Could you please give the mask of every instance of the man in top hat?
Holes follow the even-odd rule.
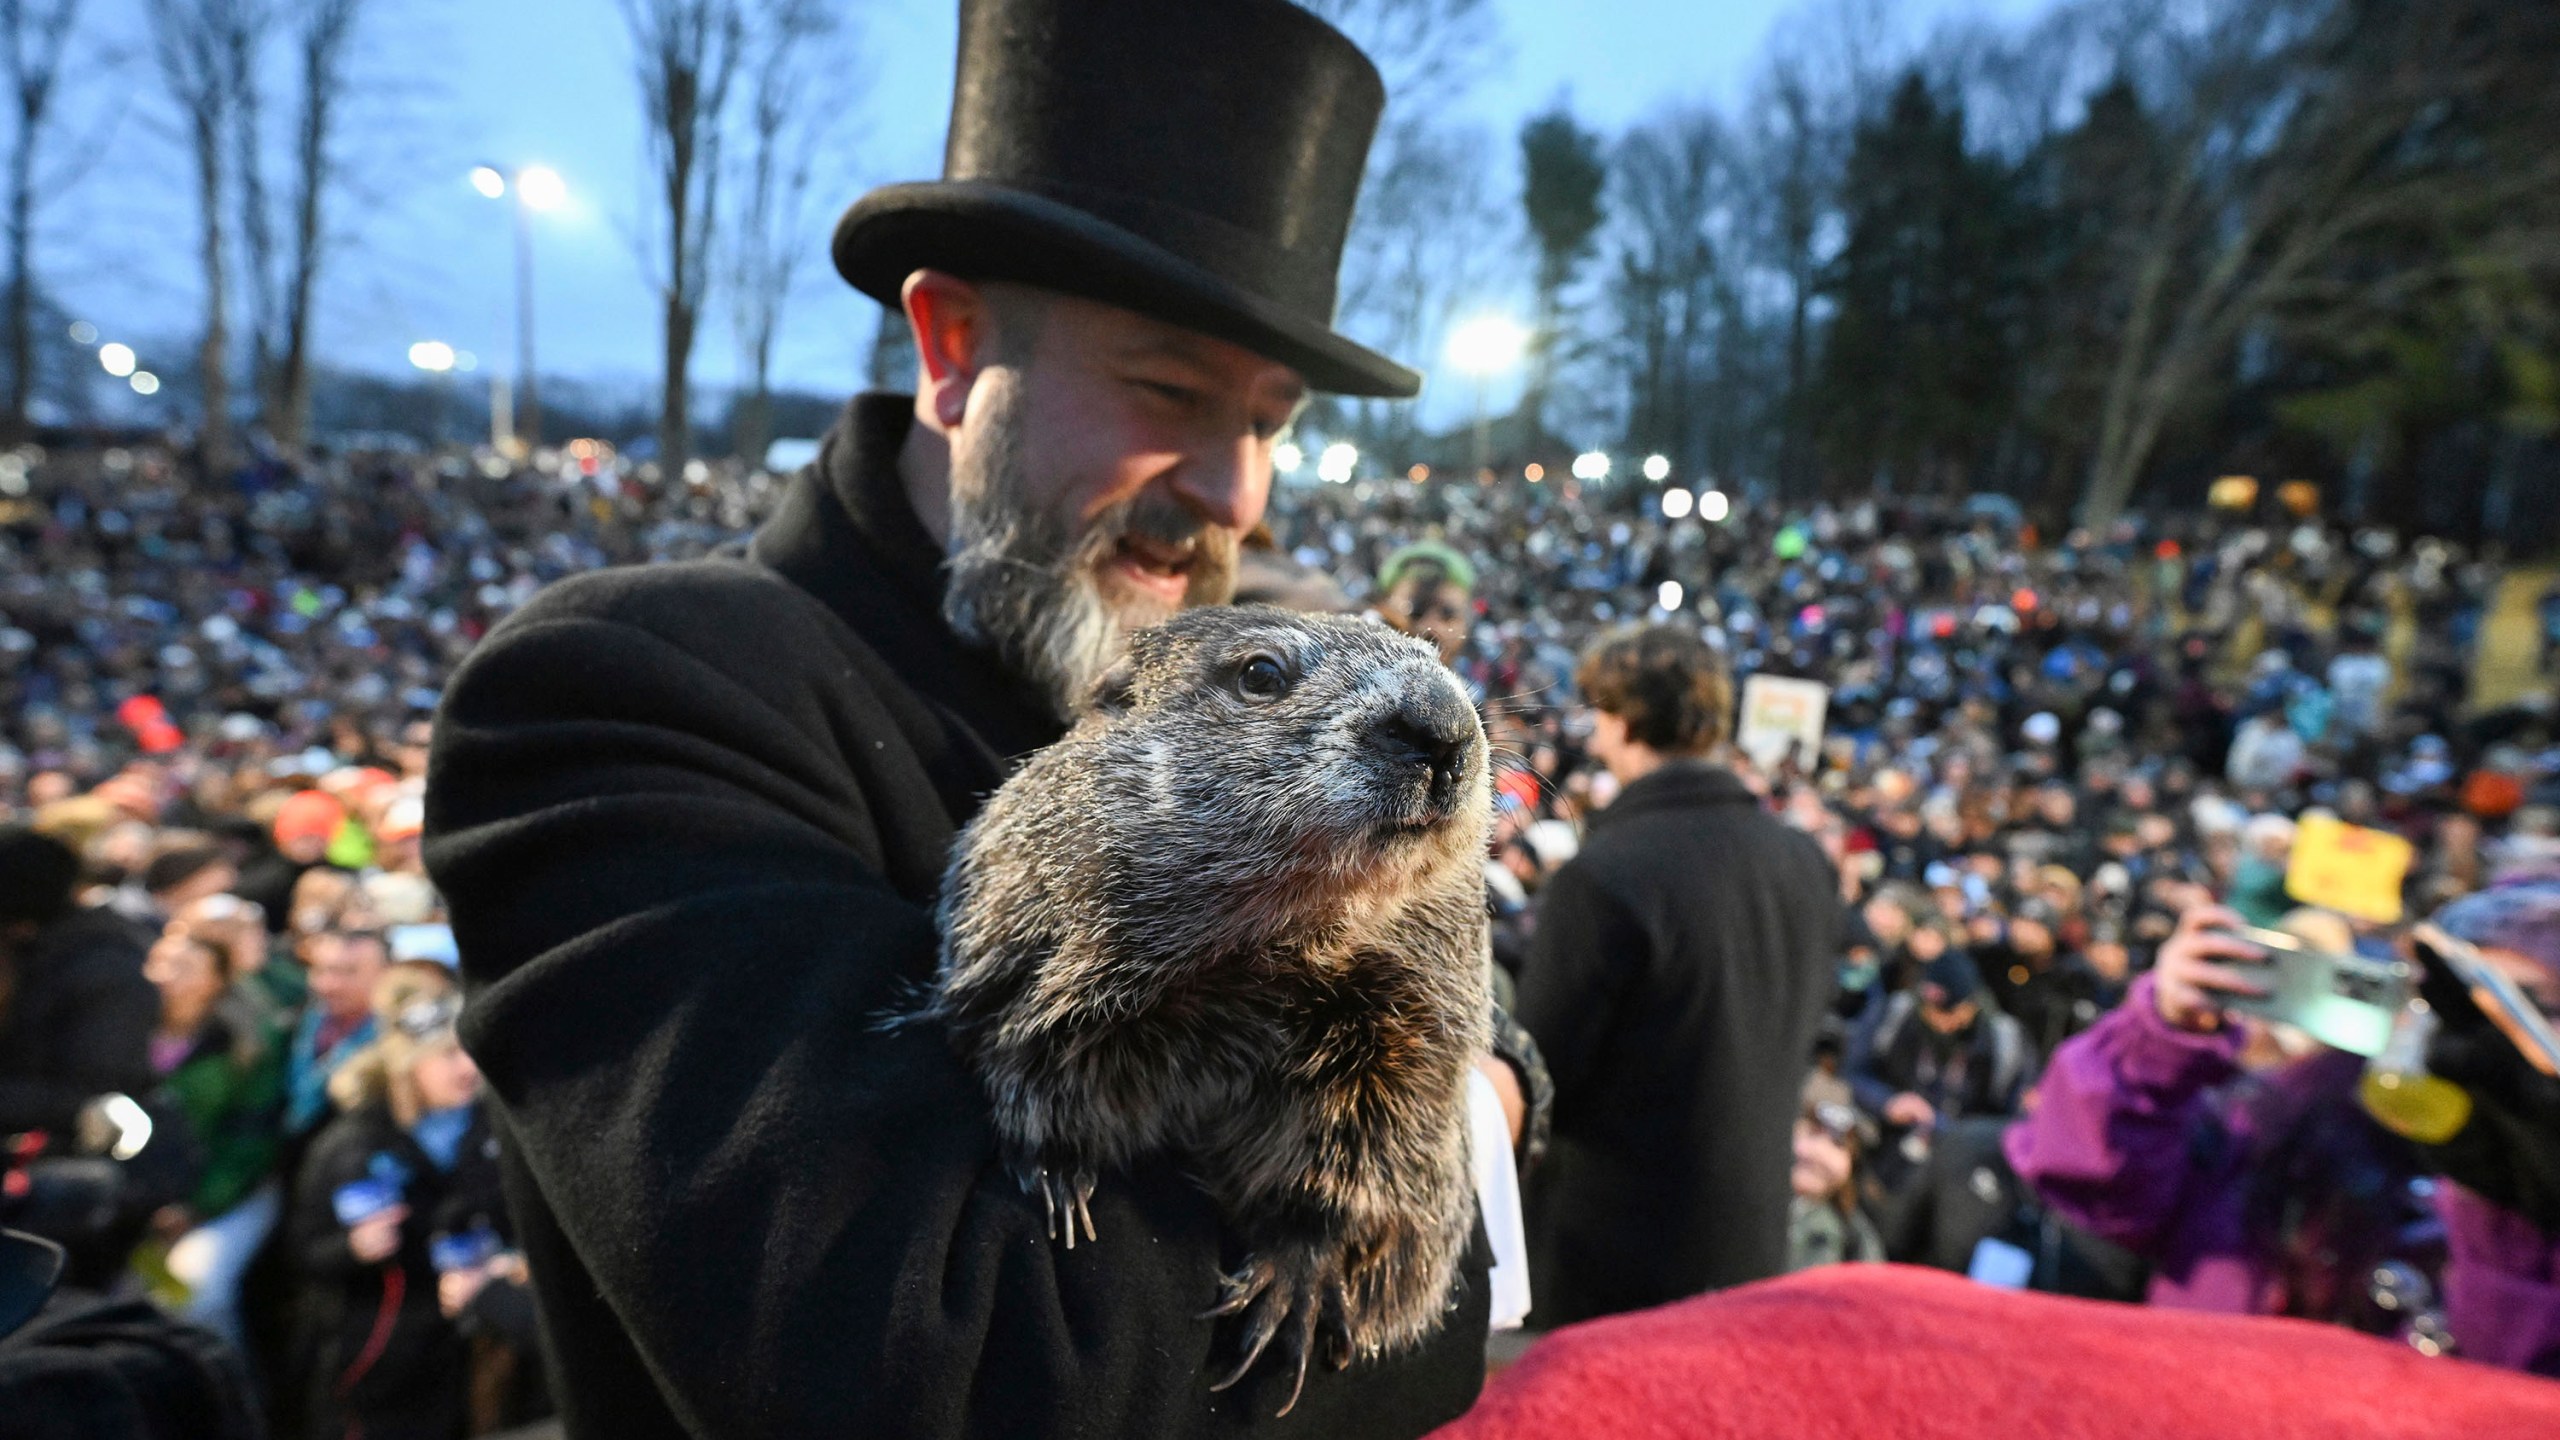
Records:
[[[1220,1435],[1271,1427],[1294,1376],[1268,1360],[1231,1391],[1209,1392],[1236,1338],[1202,1317],[1237,1256],[1211,1205],[1168,1158],[1107,1179],[1091,1203],[1103,1244],[1064,1250],[996,1157],[982,1094],[934,1032],[880,1025],[936,967],[932,906],[952,838],[1018,758],[1052,741],[1128,630],[1230,595],[1239,541],[1264,510],[1273,448],[1310,389],[1409,397],[1418,377],[1330,330],[1336,264],[1383,93],[1375,68],[1343,36],[1281,0],[962,0],[956,94],[943,181],[876,190],[844,215],[832,248],[847,280],[904,313],[921,354],[917,394],[858,397],[742,557],[583,575],[551,588],[489,637],[452,681],[434,737],[425,844],[474,993],[462,1027],[511,1137],[509,1182],[572,1436]],[[1416,1436],[1466,1408],[1480,1386],[1487,1307],[1481,1244],[1440,1333],[1417,1352],[1312,1372],[1286,1426],[1308,1436]]]

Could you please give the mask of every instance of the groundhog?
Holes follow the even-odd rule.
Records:
[[[1177,1152],[1250,1247],[1241,1269],[1219,1277],[1214,1315],[1241,1316],[1240,1359],[1213,1390],[1235,1384],[1277,1338],[1296,1373],[1286,1414],[1316,1353],[1338,1368],[1419,1342],[1444,1316],[1473,1220],[1465,1089],[1472,1059],[1487,1048],[1490,1002],[1482,870],[1490,813],[1486,743],[1471,704],[1428,646],[1373,623],[1248,607],[1195,610],[1135,637],[1068,736],[1024,765],[958,838],[941,900],[942,961],[931,1007],[985,1085],[1008,1164],[1048,1202],[1052,1238],[1097,1240],[1087,1203],[1098,1171],[1162,1149]]]

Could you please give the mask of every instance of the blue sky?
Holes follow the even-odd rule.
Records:
[[[506,364],[512,352],[512,260],[504,206],[478,197],[464,178],[473,162],[549,163],[566,177],[574,204],[541,220],[537,246],[537,327],[543,371],[638,385],[655,373],[659,320],[633,235],[643,184],[640,124],[623,24],[614,0],[374,0],[349,124],[352,165],[367,193],[340,204],[346,243],[322,299],[319,346],[332,362],[395,371],[412,341],[435,338]],[[42,261],[52,289],[109,335],[175,344],[194,333],[193,202],[181,154],[146,59],[130,55],[90,85],[58,150],[70,173],[44,223]],[[1676,99],[1734,99],[1787,0],[1497,0],[1506,57],[1462,104],[1468,114],[1505,135],[1561,91],[1588,121],[1612,129]],[[863,6],[867,82],[852,88],[839,154],[845,173],[810,207],[810,261],[781,337],[777,383],[831,393],[855,386],[876,309],[836,281],[822,254],[832,215],[868,184],[935,174],[948,104],[956,6],[949,0],[869,0]],[[1904,0],[1906,23],[1918,29],[1954,12],[2018,16],[2042,0]],[[738,371],[726,315],[707,316],[695,374],[707,385],[726,384]],[[95,33],[108,42],[132,19],[102,8]]]

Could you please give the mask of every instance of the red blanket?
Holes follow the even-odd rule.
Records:
[[[2560,1440],[2560,1383],[2416,1353],[2405,1346],[2306,1322],[2151,1309],[2000,1291],[1943,1272],[1899,1266],[1842,1265],[1562,1330],[1542,1340],[1488,1386],[1478,1406],[1432,1440],[1520,1440],[1588,1436],[1623,1440],[1760,1437],[1782,1440],[2186,1440],[2207,1435],[2261,1440]]]

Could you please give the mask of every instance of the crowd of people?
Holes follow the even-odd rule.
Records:
[[[552,578],[598,565],[693,555],[747,528],[768,481],[644,498],[626,474],[565,451],[541,469],[459,461],[258,468],[220,487],[188,484],[168,454],[144,450],[8,456],[0,499],[0,935],[0,1134],[13,1138],[7,1221],[69,1242],[72,1286],[143,1292],[226,1341],[281,1435],[479,1433],[543,1410],[532,1304],[496,1185],[495,1145],[477,1106],[479,1076],[453,1035],[459,996],[453,938],[419,855],[428,735],[439,686],[473,641]],[[102,1177],[96,1135],[104,1096],[141,1107],[153,1138]]]
[[[1811,838],[1808,890],[1837,929],[1836,972],[1809,1001],[1810,1045],[1757,1065],[1793,1114],[1787,1263],[1897,1258],[2046,1290],[2305,1315],[2487,1353],[2446,1319],[2447,1256],[2526,1242],[2442,1203],[2429,1157],[2353,1104],[2359,1070],[2223,1016],[2208,1000],[2214,915],[2367,946],[2285,893],[2296,822],[2316,810],[2410,840],[2409,903],[2543,964],[2559,984],[2560,876],[2560,734],[2539,702],[2481,712],[2468,695],[2470,653],[2501,572],[2451,545],[2309,523],[2186,518],[2045,538],[2001,510],[1897,499],[1805,508],[1739,501],[1717,522],[1661,504],[1662,485],[1525,481],[1387,481],[1281,488],[1247,561],[1245,597],[1375,613],[1433,642],[1478,698],[1501,764],[1488,884],[1498,962],[1534,999],[1546,902],[1624,783],[1587,705],[1585,653],[1630,622],[1672,628],[1729,675],[1808,677],[1831,687],[1823,744],[1773,757],[1715,752],[1763,811]],[[481,635],[553,578],[599,565],[694,556],[742,535],[769,509],[778,482],[748,471],[662,486],[590,456],[268,466],[210,486],[152,450],[5,456],[0,511],[0,1133],[14,1140],[6,1222],[76,1209],[75,1280],[100,1291],[145,1292],[247,1355],[279,1434],[478,1434],[542,1410],[534,1323],[470,1058],[457,1044],[453,938],[418,853],[431,719],[445,678]],[[95,1141],[106,1096],[154,1121],[138,1157]],[[2212,1195],[2177,1177],[2200,1134],[2225,1147]],[[120,1180],[103,1206],[64,1196],[110,1151]]]
[[[1537,933],[1624,773],[1590,732],[1642,709],[1589,694],[1595,636],[1634,622],[1697,635],[1730,672],[1816,679],[1832,690],[1821,753],[1717,752],[1768,809],[1820,841],[1846,907],[1836,992],[1796,1114],[1790,1263],[1889,1258],[2062,1293],[2321,1318],[2547,1373],[2560,1370],[2560,1304],[2549,1286],[2551,1221],[2549,1157],[2465,1172],[2508,1203],[2494,1206],[2446,1177],[2442,1159],[2360,1103],[2367,1064],[2283,1028],[2226,1018],[2233,926],[2277,927],[2324,951],[2392,954],[2389,928],[2308,907],[2287,891],[2298,820],[2312,814],[2409,841],[2406,909],[2505,956],[2544,1010],[2560,1009],[2560,757],[2548,694],[2474,706],[2471,664],[2502,570],[2438,540],[2193,516],[2041,541],[2000,507],[1881,501],[1800,511],[1746,505],[1713,522],[1653,487],[1497,486],[1369,483],[1314,489],[1282,514],[1263,562],[1276,596],[1292,568],[1348,579],[1348,599],[1435,639],[1484,704],[1490,735],[1507,755],[1492,881],[1500,957],[1560,1042],[1683,1052],[1685,1071],[1610,1095],[1633,1109],[1669,1109],[1663,1089],[1690,1085],[1731,1130],[1748,1086],[1714,1066],[1786,1025],[1778,989],[1752,994],[1752,1032],[1658,981],[1675,963],[1654,916],[1618,937],[1590,933],[1583,883],[1561,907],[1577,936],[1542,946]],[[1639,979],[1582,982],[1574,1003],[1607,1004],[1610,984],[1653,987],[1613,1021],[1534,1000],[1581,951],[1634,953]],[[1620,1202],[1581,1223],[1627,1230],[1628,1266],[1678,1273],[1679,1226],[1706,1224],[1714,1207],[1693,1196],[1679,1217],[1643,1216]],[[1678,1191],[1680,1155],[1707,1148],[1687,1129],[1609,1121],[1622,1155],[1656,1194]],[[1693,929],[1750,927],[1753,906],[1719,892]],[[1571,1076],[1558,1074],[1558,1133],[1571,1124]],[[1707,861],[1683,885],[1707,893],[1723,884]]]

